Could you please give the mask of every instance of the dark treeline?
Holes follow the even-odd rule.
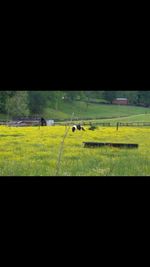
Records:
[[[42,114],[44,108],[50,107],[56,110],[60,108],[62,103],[67,102],[71,102],[79,100],[88,102],[93,101],[104,103],[111,103],[114,98],[119,97],[125,97],[129,99],[129,104],[133,105],[150,106],[150,91],[91,91],[52,91],[13,91],[0,91],[0,113],[7,114],[13,116],[21,115],[26,116],[34,114]]]

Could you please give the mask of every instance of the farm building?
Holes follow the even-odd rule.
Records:
[[[48,126],[50,126],[54,125],[54,120],[49,120],[51,119],[47,120],[46,119],[47,125]]]
[[[113,104],[124,105],[128,105],[128,99],[126,98],[117,98],[113,100],[112,103]]]

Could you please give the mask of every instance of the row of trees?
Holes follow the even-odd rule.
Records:
[[[64,102],[72,102],[76,100],[90,101],[92,99],[104,99],[110,104],[114,98],[119,97],[124,97],[128,98],[130,104],[137,105],[150,106],[150,91],[97,91],[81,91],[24,91],[14,91],[8,90],[10,91],[0,91],[0,113],[7,114],[13,116],[17,116],[18,114],[23,116],[27,116],[33,114],[42,114],[44,108],[49,107],[58,110]]]

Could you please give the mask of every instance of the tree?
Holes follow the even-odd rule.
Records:
[[[0,113],[1,111],[4,115],[6,112],[6,103],[8,99],[9,98],[15,95],[16,91],[0,91]]]
[[[12,96],[7,99],[6,104],[6,109],[8,116],[14,117],[17,116],[28,116],[29,114],[28,99],[28,95],[27,91],[16,91],[16,93]]]
[[[64,97],[64,95],[65,95],[63,91],[52,91],[51,93],[52,97],[53,98],[51,98],[55,109],[58,110],[58,109],[63,101]]]
[[[67,99],[71,102],[72,102],[76,99],[76,95],[77,95],[75,91],[67,91]]]
[[[93,92],[91,91],[85,91],[85,95],[87,99],[86,102],[87,106],[86,104],[86,107],[88,110],[90,100],[91,96],[92,98]]]
[[[115,97],[116,99],[116,91],[104,91],[103,94],[104,99],[110,102],[111,104],[112,102],[112,101]]]
[[[149,107],[147,106],[150,106],[150,91],[146,91],[143,90],[139,91],[138,92],[138,100],[139,104]]]
[[[31,113],[34,114],[40,114],[42,113],[44,109],[47,105],[49,98],[49,92],[47,91],[29,91],[29,108]]]
[[[5,91],[0,91],[0,112],[5,113],[5,109],[6,99],[6,95]]]

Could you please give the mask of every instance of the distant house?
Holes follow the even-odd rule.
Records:
[[[117,98],[113,100],[112,103],[112,104],[123,105],[128,105],[128,99],[126,98]]]

